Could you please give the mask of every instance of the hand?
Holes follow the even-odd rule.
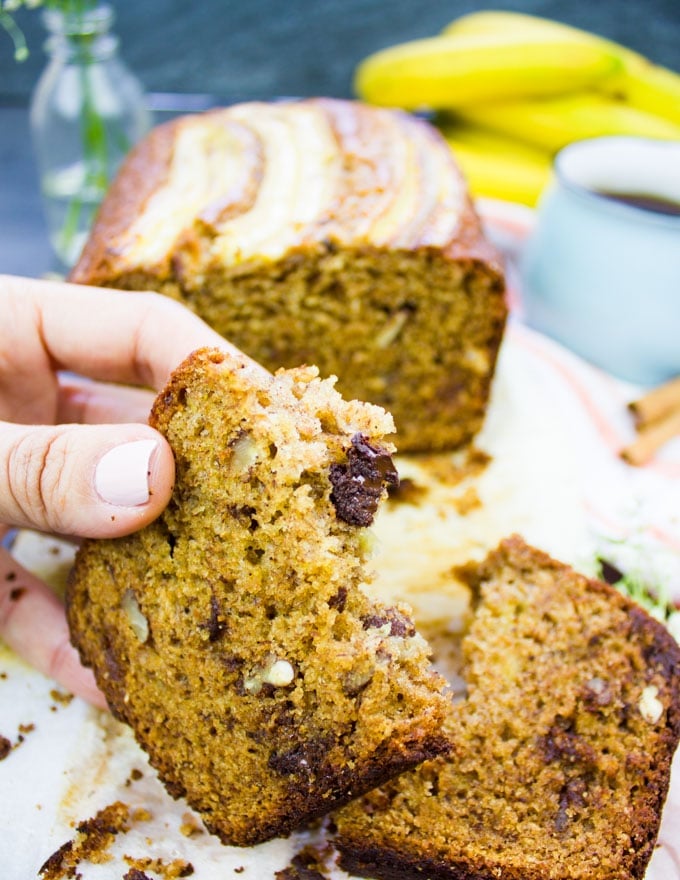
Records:
[[[174,480],[174,458],[166,439],[146,424],[154,393],[164,385],[172,369],[195,348],[215,345],[241,360],[245,357],[178,303],[153,293],[127,293],[63,284],[0,276],[0,489],[0,538],[12,525],[75,537],[107,538],[129,534],[155,519],[168,503]],[[83,668],[71,644],[62,604],[47,585],[20,567],[6,549],[0,549],[0,638],[37,669],[98,706],[106,705],[90,671]]]

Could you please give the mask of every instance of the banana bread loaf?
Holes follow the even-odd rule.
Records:
[[[607,585],[583,577],[514,537],[506,541],[480,565],[466,574],[480,600],[463,645],[468,697],[455,705],[445,728],[455,744],[451,759],[436,758],[335,813],[343,865],[351,874],[392,880],[641,880],[653,849],[668,786],[671,762],[680,734],[680,649],[663,626]]]
[[[129,723],[172,796],[184,796],[203,815],[206,826],[228,844],[249,845],[288,832],[397,773],[448,748],[440,727],[451,700],[441,693],[444,682],[430,667],[427,647],[402,608],[373,605],[363,593],[369,526],[385,488],[397,478],[384,434],[393,431],[392,419],[379,407],[343,400],[328,380],[320,381],[313,367],[280,372],[276,377],[233,362],[217,350],[202,350],[179,367],[153,407],[151,423],[168,438],[176,457],[177,479],[170,505],[159,519],[138,533],[116,540],[86,541],[78,552],[67,594],[69,624],[84,663],[91,665],[115,716]]]
[[[105,200],[90,239],[70,278],[76,282],[130,289],[155,289],[185,303],[238,347],[271,369],[316,363],[322,376],[336,375],[343,396],[380,403],[395,416],[399,452],[454,448],[469,441],[482,424],[506,314],[503,276],[498,257],[485,238],[448,146],[432,125],[403,113],[340,100],[312,99],[301,101],[245,104],[176,120],[157,128],[132,152]]]

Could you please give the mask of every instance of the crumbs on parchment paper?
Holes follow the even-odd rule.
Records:
[[[123,880],[153,880],[147,874],[142,871],[132,867],[129,871],[127,871],[123,877]]]
[[[65,706],[70,704],[74,698],[73,693],[63,692],[56,689],[53,689],[49,691],[51,697],[54,702]]]
[[[478,509],[483,506],[479,495],[474,487],[469,487],[458,496],[452,499],[455,508],[460,517],[465,516],[473,511]]]
[[[136,768],[133,768],[130,773],[129,777],[125,780],[125,787],[129,787],[133,782],[138,781],[144,777],[142,771]]]
[[[167,861],[161,858],[153,858],[149,857],[137,858],[126,855],[123,856],[124,860],[131,868],[141,872],[148,870],[152,871],[160,875],[166,880],[177,880],[177,878],[184,878],[189,877],[194,874],[194,866],[189,862],[180,858]]]
[[[492,457],[484,451],[473,446],[453,456],[449,453],[432,455],[423,458],[422,465],[432,478],[447,486],[455,486],[470,478],[480,476],[492,461]]]
[[[35,726],[32,722],[27,724],[20,724],[18,728],[18,734],[16,742],[13,744],[10,739],[0,734],[0,761],[8,757],[11,751],[15,749],[25,741],[25,736],[35,730]]]
[[[101,810],[92,818],[79,823],[76,827],[76,835],[73,840],[68,841],[47,859],[40,869],[38,874],[45,880],[64,880],[77,877],[76,869],[84,860],[94,864],[100,864],[109,861],[111,857],[107,851],[114,841],[117,834],[128,831],[129,808],[126,804],[117,801]]]
[[[275,880],[327,880],[328,875],[324,873],[325,869],[325,861],[323,853],[312,846],[305,847],[292,858],[290,865],[282,870],[275,873]]]
[[[204,833],[203,829],[196,818],[191,813],[187,812],[182,815],[182,823],[179,828],[181,834],[186,837],[190,838],[196,835],[202,834]]]

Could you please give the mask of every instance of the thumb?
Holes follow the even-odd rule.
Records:
[[[128,534],[155,519],[168,503],[174,480],[174,459],[167,441],[150,426],[136,424],[87,426],[74,424],[54,426],[27,426],[0,422],[0,472],[6,475],[0,485],[0,521],[9,525],[83,537],[110,537]]]

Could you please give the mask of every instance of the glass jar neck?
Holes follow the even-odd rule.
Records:
[[[93,4],[87,0],[72,0],[62,8],[47,8],[42,16],[49,35],[45,47],[48,54],[56,58],[84,63],[104,60],[115,54],[119,41],[110,31],[114,17],[111,7],[104,4]]]

